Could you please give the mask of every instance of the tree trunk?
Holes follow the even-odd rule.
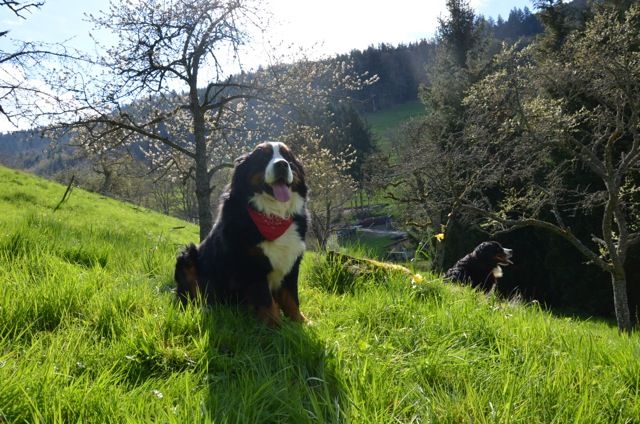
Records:
[[[211,193],[210,180],[208,170],[208,158],[205,134],[205,126],[204,117],[199,109],[193,113],[194,136],[196,154],[195,161],[195,173],[196,195],[198,206],[198,213],[200,238],[201,242],[207,236],[211,229],[213,224],[213,217],[211,209]]]
[[[209,186],[209,180],[205,162],[203,167],[197,160],[196,167],[196,194],[198,205],[198,214],[200,234],[200,239],[201,241],[207,236],[211,229],[213,223],[211,207],[211,192]]]
[[[623,272],[616,272],[612,273],[612,280],[614,299],[614,305],[618,328],[620,332],[630,333],[632,328],[628,298],[627,293],[627,285],[625,273]]]
[[[109,193],[112,185],[112,181],[113,173],[107,166],[103,165],[102,166],[102,172],[104,176],[104,178],[103,182],[99,191],[100,193],[105,195]]]
[[[440,240],[433,238],[432,240],[434,248],[434,255],[432,261],[431,267],[433,271],[439,273],[444,271],[443,268],[445,244],[446,238],[448,234],[445,235],[445,240]],[[436,234],[441,232],[442,224],[441,213],[435,213],[432,219],[433,227]]]
[[[316,237],[317,246],[320,251],[324,251],[326,246],[325,232],[323,228],[323,221],[322,217],[310,210],[312,220],[310,220],[311,224],[312,234]]]
[[[444,263],[447,244],[450,239],[450,235],[453,230],[454,220],[454,212],[452,207],[452,212],[448,213],[447,219],[443,227],[442,222],[442,213],[436,214],[437,218],[437,222],[434,222],[434,227],[438,233],[439,232],[443,231],[445,235],[444,239],[440,241],[436,240],[435,243],[435,254],[434,263],[432,266],[436,272],[442,273],[446,271],[444,268]]]
[[[325,228],[325,232],[323,235],[323,245],[321,249],[326,250],[326,245],[331,233],[331,202],[326,203],[325,216],[325,222],[324,226]]]

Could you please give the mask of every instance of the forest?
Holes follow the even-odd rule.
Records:
[[[153,14],[154,1],[148,0],[126,9],[112,9],[94,21],[102,29],[129,34],[107,55],[89,58],[56,46],[47,46],[63,71],[51,74],[39,48],[25,45],[17,52],[3,52],[2,60],[37,72],[50,88],[26,99],[16,86],[2,98],[3,113],[10,119],[26,119],[39,129],[1,135],[0,159],[5,165],[34,172],[67,183],[72,175],[81,187],[199,223],[201,238],[211,228],[218,196],[226,182],[234,158],[261,140],[274,139],[293,146],[310,170],[312,230],[319,249],[326,248],[331,235],[352,224],[373,204],[384,208],[375,214],[391,217],[395,228],[404,232],[413,252],[433,270],[441,273],[481,241],[494,239],[515,250],[514,265],[507,269],[499,287],[501,294],[538,301],[559,313],[615,318],[619,329],[628,332],[637,323],[640,294],[640,7],[631,0],[572,1],[534,0],[532,10],[514,8],[506,18],[479,16],[465,0],[449,0],[434,38],[397,45],[382,44],[319,61],[284,53],[268,66],[226,77],[218,60],[221,45],[234,46],[244,43],[243,25],[249,25],[255,11],[240,6],[219,12],[233,21],[213,37],[206,20],[182,19],[198,1],[174,4],[174,14]],[[418,100],[421,112],[398,124],[384,145],[364,118]],[[197,76],[206,59],[215,65],[215,78],[205,81]],[[95,72],[95,68],[106,69],[88,85],[78,74]],[[33,107],[34,98],[51,105],[52,110]],[[175,33],[148,30],[154,28],[177,28]],[[60,92],[77,94],[72,101]],[[195,36],[201,43],[184,41]]]

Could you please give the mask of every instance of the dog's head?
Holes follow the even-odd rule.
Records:
[[[260,144],[251,152],[237,159],[230,190],[232,195],[241,196],[256,209],[262,212],[283,217],[288,217],[294,214],[300,214],[304,209],[307,192],[302,164],[295,157],[285,144],[278,142],[269,142]]]
[[[474,249],[473,255],[492,268],[500,265],[505,266],[512,264],[510,259],[512,255],[512,249],[504,248],[497,241],[491,241],[489,242],[483,242]]]

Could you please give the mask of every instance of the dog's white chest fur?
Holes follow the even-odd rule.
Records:
[[[503,277],[503,272],[502,268],[498,265],[492,270],[492,272],[495,278],[499,278]]]
[[[305,251],[305,242],[301,239],[297,230],[297,226],[294,222],[281,236],[272,241],[265,240],[258,245],[269,259],[273,269],[268,276],[268,283],[271,290],[276,291],[280,286],[284,277],[290,272],[297,259]]]

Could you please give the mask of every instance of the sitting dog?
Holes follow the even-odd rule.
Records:
[[[491,241],[481,243],[471,252],[456,262],[456,264],[445,273],[445,278],[465,283],[469,283],[475,288],[477,287],[485,291],[491,291],[497,284],[497,282],[503,275],[501,266],[506,266],[512,263],[510,259],[512,255],[512,249],[503,248],[498,242]]]
[[[258,145],[253,151],[237,159],[230,183],[221,197],[217,219],[210,233],[198,246],[191,244],[177,258],[175,273],[178,297],[184,304],[190,299],[201,296],[209,302],[237,303],[246,305],[255,312],[260,320],[269,325],[277,325],[280,321],[280,310],[292,321],[303,322],[305,318],[299,309],[298,282],[299,267],[305,248],[305,235],[307,230],[306,191],[303,166],[283,143],[270,142]]]

